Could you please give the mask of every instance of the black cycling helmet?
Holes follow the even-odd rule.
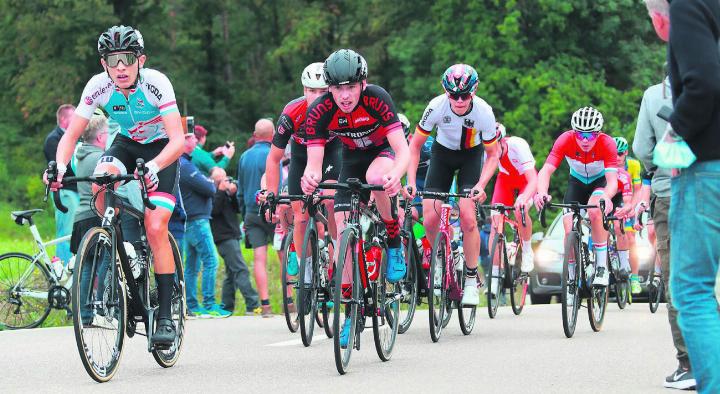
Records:
[[[137,56],[144,54],[144,42],[142,36],[139,31],[130,26],[119,25],[121,26],[113,26],[105,32],[101,34],[98,40],[98,51],[101,57],[103,57],[111,53],[128,51],[132,52]]]
[[[349,49],[341,49],[332,53],[326,60],[324,64],[324,68],[325,80],[328,85],[340,85],[363,81],[367,79],[368,70],[366,61],[361,55],[354,51]]]

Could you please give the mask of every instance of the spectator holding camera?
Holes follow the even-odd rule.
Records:
[[[208,132],[206,128],[200,125],[194,125],[194,133],[197,139],[197,145],[195,149],[192,153],[192,162],[205,176],[209,176],[212,168],[219,167],[223,169],[226,169],[235,152],[234,142],[227,141],[225,145],[217,147],[211,152],[204,150]]]
[[[227,177],[225,170],[216,166],[211,172],[211,178],[215,183],[216,191],[213,201],[211,224],[213,238],[218,251],[225,263],[226,276],[222,288],[222,309],[233,312],[235,307],[235,294],[239,289],[245,300],[246,315],[252,315],[261,313],[258,294],[250,282],[249,271],[242,254],[240,247],[241,236],[238,217],[240,210],[239,203],[236,197],[237,185],[231,178]]]

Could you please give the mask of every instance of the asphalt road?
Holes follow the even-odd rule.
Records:
[[[438,343],[432,343],[428,333],[427,311],[419,311],[410,330],[399,337],[391,361],[382,363],[376,355],[370,329],[363,333],[360,351],[353,354],[349,374],[339,376],[334,365],[332,342],[318,330],[311,348],[304,348],[298,334],[289,333],[283,318],[237,317],[219,320],[189,320],[183,353],[175,368],[161,369],[147,352],[144,336],[127,340],[119,371],[111,382],[100,385],[91,380],[81,365],[71,327],[0,332],[0,393],[157,392],[169,393],[222,392],[365,392],[422,393],[426,392],[531,393],[668,393],[661,382],[676,366],[665,306],[661,306],[656,314],[650,314],[646,304],[636,304],[623,311],[610,304],[602,332],[594,333],[589,326],[586,310],[581,310],[575,336],[570,340],[563,335],[560,305],[528,306],[519,318],[507,307],[501,309],[495,319],[489,319],[485,309],[479,310],[478,320],[472,335],[463,337],[454,315]]]

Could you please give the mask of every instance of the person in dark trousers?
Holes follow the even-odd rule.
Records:
[[[226,274],[222,288],[222,309],[233,312],[235,307],[235,294],[239,289],[245,300],[246,315],[261,314],[258,294],[251,284],[248,268],[244,260],[240,246],[241,235],[238,217],[240,210],[238,201],[235,196],[237,192],[237,185],[230,179],[222,168],[216,167],[211,170],[211,178],[215,183],[216,191],[213,201],[213,205],[211,221],[211,227],[214,241],[218,251],[225,263],[225,270]]]
[[[650,205],[654,207],[651,211],[657,237],[656,246],[664,278],[664,289],[667,303],[669,324],[678,363],[677,369],[664,379],[663,385],[668,388],[687,389],[695,387],[696,383],[691,367],[686,346],[677,319],[678,314],[669,290],[670,278],[670,237],[668,223],[668,216],[671,198],[670,185],[671,173],[669,169],[657,168],[653,163],[653,153],[657,144],[664,136],[668,123],[656,115],[663,106],[672,107],[672,99],[669,78],[665,78],[662,83],[649,87],[644,93],[639,112],[633,144],[633,150],[635,154],[643,163],[646,169],[653,172],[651,183],[654,196]],[[649,13],[659,38],[667,43],[669,32],[669,6],[665,0],[647,1]]]
[[[183,203],[182,196],[180,188],[178,188],[175,195],[176,203],[168,225],[168,229],[175,239],[183,261],[185,260],[185,230],[187,217]]]
[[[216,272],[218,263],[210,226],[210,221],[213,199],[216,190],[213,182],[202,174],[192,162],[190,156],[198,141],[193,133],[186,133],[185,138],[184,154],[180,157],[180,188],[187,217],[185,241],[185,273],[187,306],[191,317],[209,318],[218,318],[229,317],[231,313],[222,309],[215,301]],[[203,306],[199,305],[196,295],[198,274],[201,263],[203,267],[202,272],[202,286]]]
[[[668,55],[669,76],[674,109],[670,117],[670,127],[689,145],[697,160],[671,179],[671,195],[669,215],[670,241],[670,291],[678,312],[678,323],[686,343],[698,393],[720,393],[720,314],[714,290],[720,261],[720,175],[720,79],[720,58],[718,44],[720,37],[720,3],[716,0],[674,0],[670,6],[670,21]]]
[[[68,184],[59,191],[62,202],[68,209],[66,213],[55,209],[56,238],[71,234],[73,226],[75,213],[80,203],[79,198],[77,184]],[[70,104],[63,104],[56,110],[56,126],[47,136],[44,142],[43,150],[47,162],[56,161],[56,153],[59,142],[69,125],[74,113],[75,107]],[[70,242],[63,242],[56,245],[56,254],[62,261],[66,265],[71,257]],[[73,170],[69,168],[65,176],[74,176]]]

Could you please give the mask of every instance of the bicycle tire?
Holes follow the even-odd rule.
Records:
[[[591,286],[590,296],[587,302],[588,316],[591,326],[594,332],[601,331],[607,306],[608,296],[608,286]],[[608,257],[606,268],[610,266],[610,262]]]
[[[362,301],[362,287],[358,265],[359,261],[357,252],[358,246],[357,234],[353,228],[346,228],[342,234],[334,278],[333,326],[338,328],[338,334],[333,336],[334,357],[336,368],[340,375],[344,375],[348,370],[353,348],[356,346],[355,342],[359,337],[357,331],[359,305]],[[349,256],[352,273],[352,280],[350,284],[350,299],[343,297],[342,284],[342,274],[347,261]],[[341,326],[341,316],[350,319],[348,344],[343,349],[340,344],[341,332],[339,331]]]
[[[168,234],[174,260],[176,278],[173,287],[173,292],[171,300],[171,311],[177,333],[176,338],[172,346],[167,349],[152,349],[152,355],[156,362],[163,368],[169,368],[175,365],[180,356],[184,340],[186,313],[185,285],[184,272],[181,255],[177,243],[172,234]]]
[[[625,279],[618,280],[616,276],[616,281],[614,286],[616,295],[616,302],[618,306],[621,310],[625,309],[628,303],[629,299],[629,285]]]
[[[48,298],[48,293],[53,284],[50,274],[42,263],[23,253],[12,252],[0,255],[0,321],[7,329],[25,329],[37,327],[43,323],[51,311],[51,307]],[[12,295],[11,289],[18,287],[18,282],[30,266],[33,265],[31,274],[40,273],[37,277],[29,282],[46,294],[44,298],[36,297],[23,297],[21,292]],[[36,310],[28,313],[19,313],[25,304]],[[17,316],[27,315],[30,320],[18,320]],[[12,273],[13,266],[20,268],[17,276]],[[10,314],[16,318],[11,321]],[[30,289],[34,294],[39,291]],[[20,265],[28,265],[23,269]],[[24,301],[24,299],[30,300],[30,302]],[[24,283],[28,283],[27,279]]]
[[[302,255],[298,273],[299,279],[298,296],[299,304],[297,305],[301,337],[304,347],[310,346],[312,342],[317,311],[318,294],[318,249],[317,232],[309,225],[303,239]],[[310,278],[307,277],[308,262],[310,265]]]
[[[582,255],[580,255],[580,239],[577,231],[573,231],[568,234],[565,243],[563,267],[563,272],[561,280],[561,295],[563,326],[564,333],[567,338],[571,338],[574,334],[577,323],[578,310],[581,300],[580,296],[581,272],[584,268],[582,265]],[[571,250],[575,257],[574,272],[570,272],[569,261]]]
[[[386,268],[388,263],[387,252],[387,248],[383,248],[383,256],[377,284],[375,288],[376,305],[377,307],[372,315],[373,331],[373,337],[377,354],[383,362],[389,361],[397,338],[399,326],[399,299],[395,296],[400,293],[400,287],[399,283],[390,283],[386,278]]]
[[[477,307],[476,305],[462,305],[461,302],[458,302],[458,319],[461,331],[464,335],[470,335],[474,327],[476,319]],[[463,263],[463,269],[460,273],[460,288],[464,288],[465,283],[466,279],[466,272],[467,268]]]
[[[291,333],[297,332],[299,328],[299,320],[297,307],[298,303],[296,302],[299,298],[297,296],[297,278],[294,279],[288,275],[287,269],[287,265],[290,257],[292,241],[292,232],[288,232],[284,237],[282,245],[282,254],[283,258],[281,262],[281,278],[280,276],[283,302],[283,310],[285,319],[287,326]]]
[[[648,303],[650,312],[654,314],[657,310],[662,299],[662,295],[664,291],[664,281],[661,275],[660,277],[659,286],[654,286],[652,280],[656,274],[653,274],[650,279],[650,283],[648,287]]]
[[[326,236],[325,243],[328,250],[328,254],[330,261],[328,261],[328,277],[325,288],[323,289],[323,301],[320,310],[320,314],[322,317],[323,322],[322,327],[327,337],[332,338],[334,334],[335,330],[330,317],[330,311],[327,304],[333,300],[333,279],[330,273],[331,271],[334,275],[334,262],[331,256],[334,256],[334,245],[332,239],[328,236]],[[328,248],[332,244],[332,249]]]
[[[511,306],[514,314],[517,316],[521,314],[525,305],[527,295],[527,291],[529,283],[529,275],[523,275],[517,260],[514,265],[510,266],[511,276],[510,274],[511,282],[511,286],[509,290],[511,302]],[[521,242],[517,247],[516,255],[516,261],[518,255],[522,256],[522,246]]]
[[[507,264],[507,253],[504,240],[500,235],[496,233],[492,245],[491,253],[490,256],[493,261],[498,252],[498,272],[497,276],[492,274],[495,265],[492,265],[490,271],[487,276],[487,304],[488,314],[491,319],[496,317],[501,298],[504,293],[505,268]],[[497,282],[497,294],[493,295],[492,292],[494,282]]]
[[[441,336],[442,330],[446,325],[446,316],[448,313],[447,302],[448,290],[444,280],[446,275],[448,252],[447,248],[446,233],[439,232],[436,238],[432,250],[432,256],[430,264],[428,296],[430,336],[433,342],[438,342]]]
[[[404,334],[410,327],[414,318],[418,300],[418,286],[416,254],[417,246],[411,231],[406,240],[405,253],[407,272],[406,276],[401,280],[400,285],[402,293],[402,297],[400,303],[400,311],[398,331],[399,334]],[[406,309],[403,309],[403,305],[406,305]]]
[[[77,280],[73,281],[72,296],[73,324],[77,348],[84,368],[93,380],[103,383],[112,379],[118,369],[123,350],[127,313],[125,280],[118,260],[110,261],[113,252],[112,237],[106,229],[101,227],[94,227],[87,232],[81,242],[76,260],[75,271]],[[102,353],[95,357],[91,349],[92,345],[85,340],[85,330],[104,329],[117,332],[113,347],[105,353],[110,355],[110,359],[105,365],[99,365]],[[83,316],[83,312],[88,312],[87,308],[90,303],[93,309],[98,307],[98,302],[104,315],[94,313],[99,311],[91,310],[92,316]],[[112,277],[117,279],[117,294],[112,294]],[[87,294],[82,293],[85,284],[93,291]],[[102,265],[97,265],[98,258],[103,260],[99,264],[108,264],[104,271],[96,272],[103,269]],[[100,292],[102,299],[89,301],[89,297],[95,298]],[[84,275],[89,275],[88,280],[83,280]],[[111,324],[115,317],[118,324]],[[106,298],[114,298],[111,304]],[[108,303],[117,307],[108,307]],[[111,342],[104,341],[108,346]]]

